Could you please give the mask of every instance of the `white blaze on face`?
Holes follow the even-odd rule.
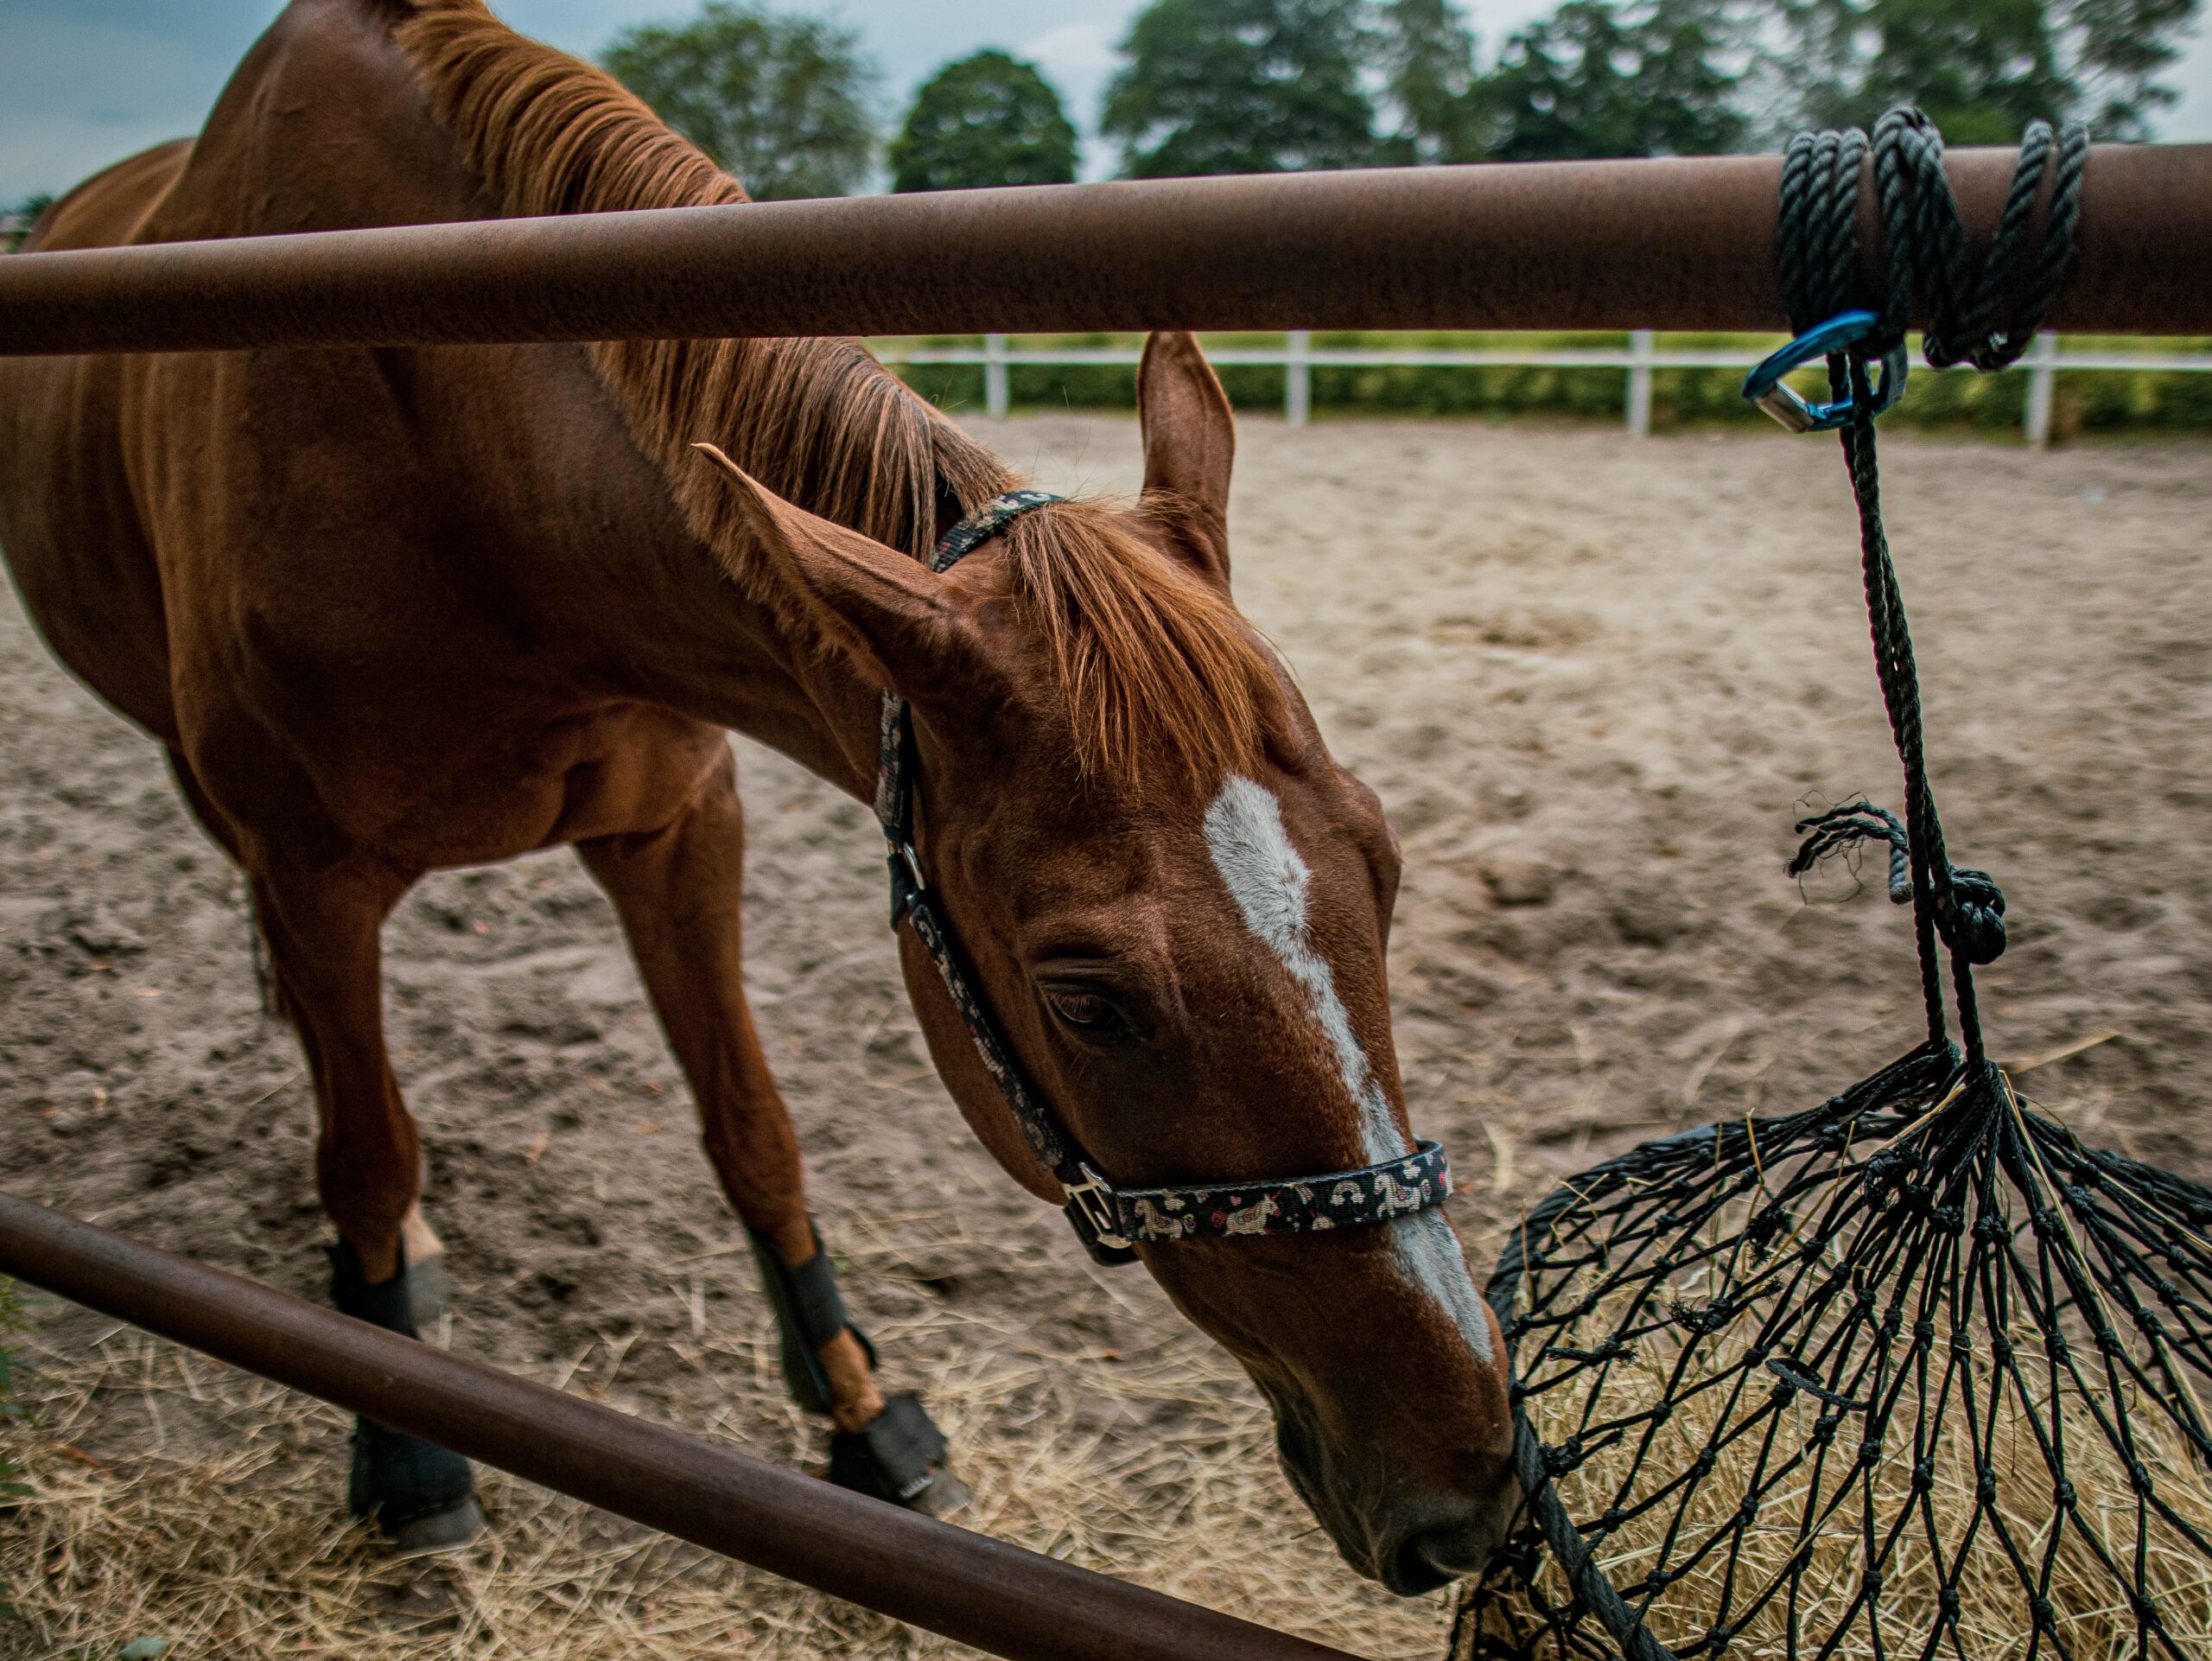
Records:
[[[1405,1156],[1410,1153],[1334,984],[1331,966],[1314,951],[1308,926],[1306,897],[1312,873],[1287,837],[1275,797],[1256,781],[1232,775],[1205,813],[1205,830],[1211,856],[1250,931],[1268,946],[1305,994],[1310,1009],[1332,1047],[1344,1088],[1360,1115],[1366,1159],[1372,1164]],[[1490,1362],[1493,1353],[1489,1319],[1455,1238],[1440,1212],[1429,1209],[1386,1224],[1411,1279],[1443,1308],[1480,1359]]]

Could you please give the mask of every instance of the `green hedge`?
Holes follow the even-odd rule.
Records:
[[[1315,411],[1444,417],[1532,415],[1569,419],[1622,420],[1628,376],[1621,370],[1548,367],[1364,367],[1315,366],[1311,390]],[[2058,436],[2114,430],[2212,430],[2212,372],[2095,371],[2064,373],[2056,382],[2053,426]],[[1891,424],[2017,433],[2021,428],[2028,379],[2024,371],[1990,376],[1960,371],[1939,373],[1923,368],[1914,374]],[[1757,423],[1761,417],[1741,398],[1739,370],[1659,369],[1653,377],[1653,426],[1657,429]],[[1011,366],[1008,391],[1017,408],[1127,409],[1134,405],[1134,368],[1111,366]],[[1456,347],[1497,349],[1623,348],[1618,334],[1316,334],[1316,347]],[[981,366],[916,366],[900,371],[909,383],[944,408],[975,411],[985,402]],[[1279,411],[1283,399],[1283,371],[1275,367],[1228,365],[1218,371],[1233,404],[1243,410]],[[2202,340],[2069,340],[2062,344],[2075,349],[2182,352],[2212,348]],[[1772,340],[1741,336],[1662,336],[1659,350],[1760,349]],[[1022,338],[1027,347],[1135,345],[1138,337],[1092,334]],[[1208,345],[1280,346],[1280,334],[1208,335]],[[928,342],[944,347],[981,345],[974,336]],[[1802,381],[1809,394],[1825,383],[1815,373]]]

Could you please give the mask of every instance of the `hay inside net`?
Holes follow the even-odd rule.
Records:
[[[1949,1045],[1928,1046],[1810,1113],[1708,1128],[1640,1148],[1565,1185],[1517,1232],[1491,1284],[1522,1379],[1518,1457],[1529,1497],[1522,1533],[1464,1601],[1454,1656],[1878,1658],[2201,1658],[2212,1654],[2212,1461],[2199,1375],[2212,1371],[2212,1192],[2081,1142],[2019,1098],[1995,1068],[1970,1069]]]

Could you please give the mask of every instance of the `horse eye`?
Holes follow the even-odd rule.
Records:
[[[1072,988],[1046,988],[1045,993],[1046,1002],[1058,1021],[1073,1034],[1086,1043],[1103,1046],[1120,1042],[1130,1034],[1130,1026],[1122,1014],[1110,1001],[1097,993]]]

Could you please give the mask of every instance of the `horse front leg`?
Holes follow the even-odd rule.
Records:
[[[254,881],[257,911],[284,1009],[296,1026],[313,1075],[320,1115],[316,1172],[320,1198],[340,1238],[330,1250],[333,1302],[340,1312],[413,1339],[425,1289],[416,1282],[435,1243],[419,1218],[421,1139],[390,1067],[383,1032],[380,972],[380,926],[414,879],[372,860],[353,860],[327,869],[259,873]],[[356,1516],[375,1521],[395,1546],[408,1552],[451,1549],[483,1531],[470,1466],[461,1456],[363,1418],[356,1425],[348,1505]]]
[[[842,1486],[938,1513],[966,1498],[946,1467],[945,1441],[912,1394],[886,1397],[874,1378],[873,1346],[847,1316],[827,1251],[806,1208],[803,1168],[793,1124],[764,1057],[742,982],[743,818],[727,741],[715,735],[719,752],[681,812],[660,830],[578,843],[579,856],[616,905],[652,1004],[697,1101],[705,1150],[720,1182],[747,1229],[779,1329],[785,1384],[801,1407],[827,1416],[834,1424],[830,1477]]]
[[[418,1325],[434,1320],[448,1301],[449,1285],[443,1264],[443,1246],[422,1213],[419,1193],[401,1223],[402,1244],[413,1319]],[[241,870],[248,869],[244,837],[229,815],[211,798],[188,758],[174,747],[167,753],[173,777],[191,814],[206,833]],[[256,958],[265,1013],[297,1027],[303,1044],[312,1041],[289,1003],[282,979],[257,950]],[[264,946],[267,934],[257,913],[252,925]]]

